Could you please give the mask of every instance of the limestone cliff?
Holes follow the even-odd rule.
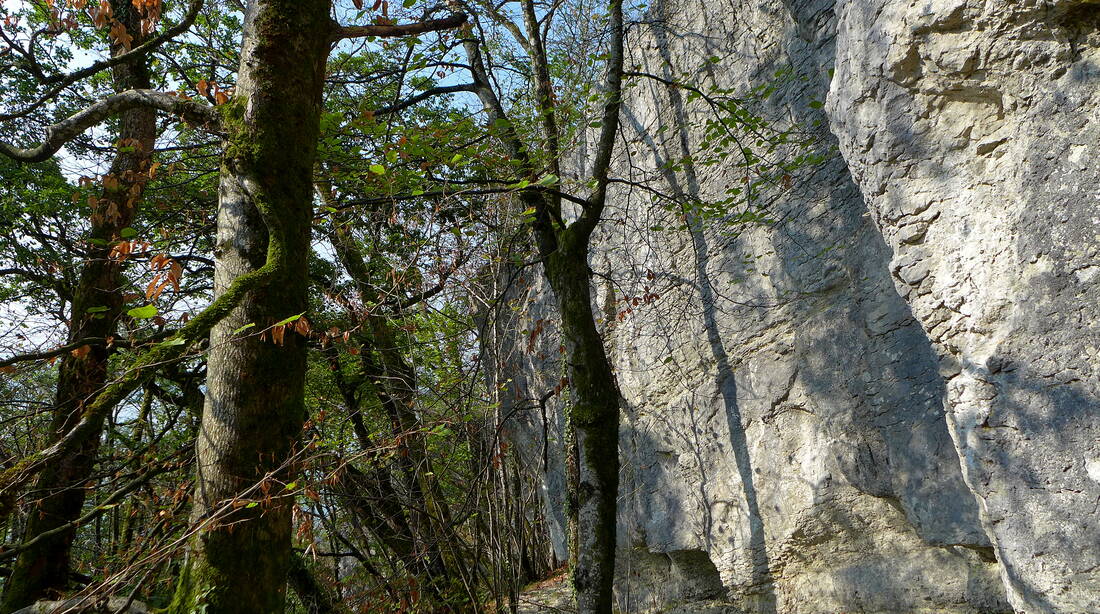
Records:
[[[623,394],[619,605],[626,612],[703,602],[732,611],[791,613],[874,612],[1100,612],[1100,180],[1091,166],[1100,146],[1100,4],[1082,1],[878,0],[661,0],[631,32],[631,69],[661,78],[637,78],[622,120],[629,126],[619,174],[657,179],[660,193],[687,200],[717,200],[747,173],[738,165],[667,164],[703,147],[707,105],[666,81],[687,81],[739,91],[756,114],[803,134],[821,160],[792,172],[782,187],[758,193],[770,223],[746,225],[733,216],[683,214],[636,186],[619,189],[594,255],[608,344]],[[547,290],[537,274],[527,273],[515,299],[521,310],[499,321],[494,378],[507,383],[511,434],[546,474],[546,497],[563,557],[563,395],[547,397],[561,381]],[[765,97],[751,89],[763,83],[776,88]]]

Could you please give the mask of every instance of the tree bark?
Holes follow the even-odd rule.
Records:
[[[570,488],[571,515],[575,522],[576,558],[574,562],[573,579],[579,613],[608,613],[612,611],[616,537],[616,517],[619,474],[618,440],[620,403],[617,384],[592,314],[590,272],[587,260],[588,241],[578,242],[573,236],[574,227],[561,233],[558,249],[547,257],[545,264],[546,275],[554,292],[561,317],[561,329],[570,384],[569,417],[575,436],[576,453],[575,484]]]
[[[198,443],[198,475],[193,504],[193,522],[202,528],[192,540],[169,612],[283,612],[291,551],[291,500],[281,491],[295,471],[290,461],[304,420],[303,390],[306,354],[305,338],[289,330],[278,344],[272,335],[234,336],[233,331],[252,323],[254,333],[307,309],[307,268],[312,208],[312,178],[331,28],[329,0],[254,0],[248,4],[236,96],[223,110],[223,125],[228,134],[220,182],[215,294],[225,290],[235,278],[274,264],[275,281],[248,294],[239,306],[211,331],[206,400]],[[258,505],[233,505],[244,493]]]
[[[543,262],[545,275],[553,290],[561,319],[561,332],[571,392],[568,414],[575,441],[568,452],[570,487],[568,493],[574,589],[580,614],[608,614],[612,613],[617,521],[619,392],[593,313],[591,299],[591,271],[587,262],[591,236],[602,215],[606,201],[610,165],[616,137],[622,96],[624,26],[622,0],[609,0],[609,40],[600,133],[591,168],[591,178],[595,186],[590,196],[581,200],[580,216],[569,224],[562,218],[561,193],[546,193],[530,187],[520,191],[517,200],[522,210],[535,212],[530,227],[533,245]],[[542,172],[528,152],[538,150],[544,144],[525,145],[491,86],[489,74],[476,40],[464,41],[476,93],[492,123],[503,122],[503,141],[511,156],[521,162],[530,182],[537,181]],[[533,71],[537,75],[544,73],[545,56],[536,29],[528,32]],[[540,83],[538,93],[539,112],[545,119],[553,115],[552,96],[547,95],[547,83]],[[551,147],[557,131],[553,121],[543,121],[547,147]],[[535,22],[528,9],[528,28]]]
[[[147,179],[156,136],[156,114],[153,108],[137,107],[121,114],[118,137],[121,145],[108,174],[119,182],[116,189],[105,189],[92,209],[90,237],[102,245],[90,245],[89,259],[83,265],[71,308],[68,344],[78,344],[84,339],[114,337],[124,305],[121,288],[122,262],[109,258],[110,243],[119,240],[121,230],[131,225]],[[104,415],[69,452],[40,472],[33,493],[41,497],[30,509],[23,540],[27,542],[79,518],[87,493],[84,485],[94,468]],[[69,583],[72,546],[77,529],[71,528],[36,544],[17,558],[0,603],[0,612],[10,612],[27,606],[40,599],[58,595]],[[88,353],[65,354],[61,361],[50,433],[54,442],[79,423],[86,403],[91,401],[105,385],[108,375],[108,349],[102,344],[90,344]],[[144,56],[114,66],[113,75],[115,92],[150,88],[150,75]],[[113,15],[134,35],[134,44],[143,43],[138,13],[128,0],[112,0]],[[122,55],[126,50],[113,44],[112,55]]]
[[[311,571],[301,555],[294,553],[291,557],[291,567],[288,578],[289,584],[297,594],[307,614],[333,614],[339,611],[327,588],[320,583]]]

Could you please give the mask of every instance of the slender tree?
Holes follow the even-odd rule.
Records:
[[[545,36],[551,15],[540,15],[533,0],[520,0],[522,27],[491,7],[486,10],[511,33],[526,54],[533,81],[535,115],[541,130],[533,140],[525,141],[517,119],[507,110],[495,88],[479,40],[471,37],[464,42],[475,90],[493,126],[499,128],[508,155],[517,162],[522,176],[516,185],[516,202],[530,219],[531,240],[553,291],[561,319],[563,354],[571,392],[567,415],[575,432],[574,473],[569,495],[574,532],[573,580],[580,613],[608,613],[612,610],[616,538],[616,504],[619,476],[618,442],[620,395],[592,309],[592,272],[588,262],[591,239],[604,211],[610,182],[609,171],[617,135],[622,96],[624,27],[622,0],[607,3],[606,56],[595,150],[586,173],[590,190],[577,196],[557,188],[564,156],[558,112]],[[565,201],[578,208],[572,220],[562,208]]]

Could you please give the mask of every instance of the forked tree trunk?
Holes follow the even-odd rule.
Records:
[[[119,239],[121,230],[133,224],[137,204],[146,182],[156,135],[156,111],[151,108],[137,108],[121,114],[118,136],[121,146],[112,163],[108,176],[118,181],[118,187],[104,190],[92,208],[90,237],[101,245],[91,244],[74,293],[68,343],[78,343],[86,339],[104,339],[115,334],[124,303],[121,288],[121,262],[109,258],[110,243]],[[102,421],[82,438],[75,450],[44,469],[39,475],[30,496],[41,498],[29,508],[24,543],[68,524],[79,517],[87,495],[84,485],[93,470],[99,446]],[[17,557],[4,591],[0,613],[13,612],[45,597],[57,596],[70,583],[71,549],[77,530],[69,529],[41,540]],[[108,351],[102,342],[89,346],[87,351],[62,356],[50,430],[54,441],[72,429],[81,419],[84,407],[103,387],[108,377]],[[115,91],[150,88],[150,73],[142,57],[116,66],[113,73]],[[112,0],[113,15],[134,35],[133,45],[142,43],[139,16],[129,0]],[[121,54],[126,50],[113,44],[112,53]]]
[[[586,614],[609,614],[612,610],[616,538],[616,511],[619,476],[618,438],[620,416],[619,392],[601,337],[595,324],[591,304],[590,272],[587,260],[588,243],[577,241],[572,228],[562,232],[558,249],[546,257],[545,273],[554,292],[561,319],[561,333],[565,348],[564,358],[570,383],[569,418],[575,433],[576,454],[575,483],[570,485],[570,514],[574,522],[575,556],[573,576],[578,612]]]
[[[561,319],[563,354],[571,387],[567,411],[576,446],[569,453],[569,511],[574,585],[579,614],[612,614],[617,523],[619,392],[593,313],[591,301],[591,271],[587,263],[591,236],[601,218],[607,195],[611,159],[618,130],[622,93],[624,26],[622,0],[608,0],[608,53],[600,134],[590,170],[594,191],[582,203],[578,219],[567,224],[562,216],[561,197],[531,187],[520,191],[517,200],[523,211],[534,211],[531,227],[532,241],[543,262],[545,274],[554,292]],[[533,161],[528,151],[544,147],[556,158],[558,132],[544,46],[534,3],[525,0],[524,7],[533,73],[537,79],[538,109],[542,117],[545,142],[530,147],[522,141],[494,90],[477,41],[464,41],[476,93],[493,124],[502,126],[504,144],[532,181],[546,178],[541,163]]]
[[[307,265],[312,207],[312,181],[326,59],[330,49],[329,0],[253,0],[248,4],[236,95],[222,112],[228,135],[220,182],[215,293],[221,292],[237,277],[272,263],[279,272],[274,282],[250,293],[230,316],[219,323],[211,333],[206,400],[198,443],[198,474],[192,520],[203,525],[191,542],[170,612],[270,613],[283,611],[291,550],[291,502],[282,488],[294,471],[289,464],[304,420],[303,389],[306,354],[305,338],[288,330],[280,345],[255,333],[307,308]],[[232,503],[244,494],[258,505]],[[250,323],[256,326],[240,336],[232,332]]]

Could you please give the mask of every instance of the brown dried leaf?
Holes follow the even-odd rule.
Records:
[[[179,283],[182,277],[183,270],[181,265],[172,259],[169,273],[168,274],[168,278],[171,282],[176,292],[180,292],[180,285]]]
[[[157,294],[157,286],[161,280],[161,274],[158,273],[152,280],[148,285],[145,291],[146,300],[151,300],[154,298],[154,294]]]
[[[311,327],[310,323],[306,317],[302,316],[294,323],[295,331],[299,334],[303,336],[308,336],[311,330]]]

